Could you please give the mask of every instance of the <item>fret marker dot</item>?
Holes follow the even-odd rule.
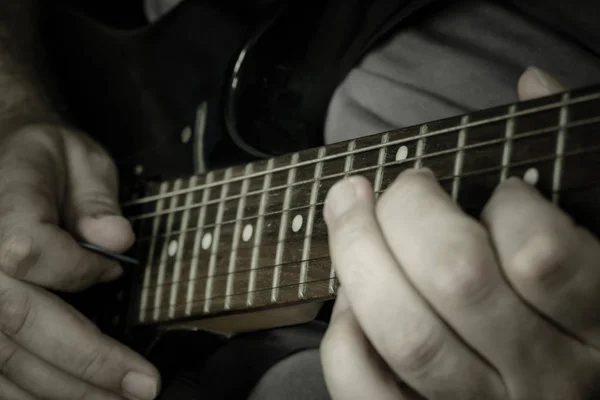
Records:
[[[210,233],[206,233],[203,238],[202,241],[202,247],[204,250],[208,250],[210,248],[212,241],[212,234]]]
[[[168,249],[168,255],[171,257],[175,256],[176,252],[177,254],[178,247],[178,243],[176,240],[172,240],[169,244]]]
[[[302,215],[296,215],[293,220],[292,223],[292,228],[293,232],[299,232],[302,227],[303,223],[303,219]]]
[[[404,160],[408,158],[408,148],[405,146],[401,146],[398,150],[396,154],[396,158],[395,159],[396,161],[400,161]]]
[[[248,242],[251,238],[253,233],[253,229],[252,225],[249,224],[245,226],[242,234],[242,238],[244,242]]]
[[[535,168],[529,168],[524,175],[524,178],[523,178],[525,182],[531,185],[535,185],[538,183],[539,179],[539,171]]]

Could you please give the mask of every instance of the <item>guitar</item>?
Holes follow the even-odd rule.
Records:
[[[287,316],[289,308],[331,300],[337,295],[338,283],[329,258],[326,228],[322,216],[324,197],[335,182],[351,174],[361,174],[369,179],[378,195],[385,191],[398,174],[408,168],[431,167],[446,191],[471,215],[477,216],[499,182],[511,176],[520,176],[595,233],[600,235],[600,177],[596,172],[600,158],[600,87],[575,90],[539,100],[514,104],[327,146],[307,146],[304,150],[267,158],[247,157],[248,162],[207,169],[192,165],[191,158],[173,156],[175,152],[168,152],[155,159],[147,155],[138,157],[131,150],[141,138],[127,139],[119,137],[108,146],[116,156],[123,176],[122,207],[137,236],[137,242],[129,255],[140,261],[140,267],[129,268],[121,281],[86,293],[92,300],[82,307],[82,311],[108,332],[137,348],[145,346],[139,338],[152,338],[159,331],[178,329],[201,329],[229,334],[300,322]],[[133,125],[138,133],[145,127],[152,131],[178,131],[161,112],[156,96],[143,91],[148,75],[140,72],[140,47],[134,47],[135,37],[119,41],[115,34],[100,35],[96,28],[94,42],[103,44],[99,58],[109,58],[111,45],[119,42],[118,53],[135,61],[127,71],[136,79],[119,81],[120,87],[129,89],[118,102],[138,123],[118,125],[122,133]],[[269,324],[257,324],[257,315],[268,316]],[[107,71],[112,73],[122,67],[114,63]],[[142,144],[159,148],[163,142]],[[98,115],[91,119],[94,123],[104,118]],[[102,313],[97,313],[97,303],[103,307]],[[151,115],[145,122],[143,110]],[[185,135],[178,147],[186,144]],[[144,165],[143,172],[133,167]],[[95,67],[102,73],[102,63]],[[102,80],[95,87],[108,84]]]
[[[352,174],[362,174],[371,181],[377,194],[383,193],[399,173],[408,168],[428,167],[434,171],[444,189],[471,215],[477,216],[499,182],[512,176],[521,177],[594,232],[600,234],[600,178],[597,171],[600,160],[600,91],[598,87],[575,90],[547,98],[505,106],[426,124],[213,171],[203,175],[193,175],[162,181],[146,182],[138,196],[123,202],[124,213],[132,223],[138,239],[131,254],[143,263],[133,276],[126,311],[121,317],[126,326],[142,329],[203,326],[202,321],[223,321],[225,317],[333,299],[339,284],[329,259],[326,227],[322,217],[323,203],[328,190],[336,181]]]

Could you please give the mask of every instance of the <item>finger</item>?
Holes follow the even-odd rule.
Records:
[[[64,166],[60,161],[60,149],[55,142],[60,140],[60,134],[54,137],[45,130],[28,129],[17,133],[9,143],[2,143],[7,149],[0,160],[0,269],[14,277],[56,290],[75,290],[87,287],[98,281],[105,281],[120,276],[121,270],[117,263],[83,249],[78,245],[72,236],[58,227],[58,205],[62,201]]]
[[[36,400],[34,397],[21,388],[14,384],[5,377],[0,374],[0,399],[5,400]]]
[[[488,227],[505,273],[512,285],[529,304],[578,337],[600,348],[600,312],[597,305],[600,301],[600,244],[589,232],[575,225],[569,217],[539,194],[534,188],[517,179],[510,179],[499,186],[484,210],[482,217]]]
[[[518,84],[518,92],[520,100],[525,101],[552,95],[566,90],[564,86],[554,78],[545,72],[535,67],[531,67],[522,74]]]
[[[139,400],[153,399],[158,392],[159,380],[158,373],[154,367],[134,352],[101,333],[98,329],[69,306],[51,294],[22,282],[0,275],[0,330],[15,343],[40,358],[74,377],[115,393],[126,394]]]
[[[0,373],[5,377],[21,388],[26,388],[28,393],[37,397],[49,400],[120,400],[119,396],[97,388],[81,380],[75,378],[59,370],[48,363],[38,358],[14,343],[4,335],[0,333]]]
[[[85,137],[75,136],[66,136],[68,178],[65,205],[65,222],[69,229],[81,237],[84,241],[95,244],[115,252],[122,252],[128,249],[134,242],[134,234],[130,223],[122,217],[118,202],[118,181],[116,167],[108,155],[95,143]]]
[[[463,213],[441,187],[430,172],[413,170],[402,173],[381,198],[378,204],[377,215],[389,246],[410,281],[419,292],[460,337],[500,372],[515,398],[553,398],[541,394],[572,384],[565,370],[561,378],[545,383],[543,377],[556,376],[557,371],[563,371],[572,359],[573,342],[525,305],[504,279],[490,244],[487,232],[481,225]],[[565,363],[559,366],[554,362],[558,359]]]
[[[501,399],[503,388],[498,376],[462,343],[440,320],[407,281],[386,245],[375,216],[372,188],[364,178],[353,177],[337,183],[328,194],[325,209],[325,218],[328,225],[331,256],[341,283],[348,297],[352,311],[366,336],[392,370],[417,392],[430,400],[442,398],[474,398]]]
[[[348,306],[348,301],[342,289],[340,289],[328,329],[321,345],[321,357],[325,380],[332,399],[349,400],[359,400],[371,398],[381,400],[407,400],[418,399],[414,394],[403,393],[398,384],[398,380],[376,353],[364,335],[359,325]]]

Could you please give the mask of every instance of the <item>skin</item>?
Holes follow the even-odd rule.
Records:
[[[330,327],[322,345],[322,359],[326,381],[333,399],[511,399],[594,399],[600,376],[600,359],[597,303],[598,299],[600,243],[592,234],[574,224],[571,219],[521,180],[512,178],[499,185],[478,220],[468,217],[441,188],[429,169],[404,171],[376,203],[370,183],[361,177],[352,177],[338,183],[332,188],[327,199],[324,214],[329,230],[331,254],[341,286]],[[519,93],[525,100],[561,90],[557,82],[538,70],[532,69],[526,72],[519,83]]]

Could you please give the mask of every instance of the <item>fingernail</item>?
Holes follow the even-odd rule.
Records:
[[[548,94],[553,94],[557,92],[562,90],[563,87],[561,83],[544,71],[536,67],[531,67],[528,69],[532,72],[540,86],[543,87]]]
[[[354,204],[356,202],[357,196],[355,185],[352,178],[347,178],[336,183],[329,191],[326,201],[326,218],[337,218],[349,210]]]
[[[124,396],[131,400],[154,400],[158,393],[158,383],[156,379],[148,375],[136,372],[129,372],[122,381],[122,389]]]

